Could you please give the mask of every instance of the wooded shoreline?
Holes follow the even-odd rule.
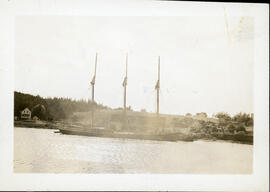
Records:
[[[192,141],[201,140],[216,141],[220,140],[221,141],[229,141],[227,142],[246,144],[253,145],[253,135],[249,134],[250,135],[238,134],[221,134],[223,133],[215,134],[200,134],[192,133],[184,134],[180,133],[175,133],[175,140],[184,141]],[[20,128],[27,128],[48,129],[59,129],[59,127],[63,126],[63,122],[58,122],[38,121],[24,121],[18,120],[20,121],[14,121],[14,127]],[[65,122],[65,127],[67,124],[72,127],[72,124]],[[80,124],[79,126],[78,123],[76,127],[80,128]]]
[[[85,126],[89,128],[93,127],[103,127],[107,130],[122,131],[129,131],[138,134],[159,134],[163,131],[167,134],[185,135],[182,138],[188,137],[192,140],[206,139],[207,140],[224,140],[249,144],[253,144],[253,114],[239,113],[231,117],[228,113],[222,112],[218,113],[209,118],[205,112],[203,112],[193,115],[189,113],[185,115],[179,115],[159,114],[157,117],[155,113],[150,113],[145,110],[135,111],[129,106],[124,110],[121,108],[113,109],[91,101],[77,101],[66,98],[44,98],[39,96],[35,96],[18,92],[14,92],[14,126],[19,127],[44,128],[47,129],[58,129],[64,125],[68,127],[75,125],[79,127]],[[21,111],[27,111],[29,116],[26,120]],[[179,136],[180,141],[182,136]],[[94,121],[94,126],[92,124]]]

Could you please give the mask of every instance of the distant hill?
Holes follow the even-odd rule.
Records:
[[[81,100],[78,101],[67,98],[45,98],[38,96],[39,95],[35,96],[34,95],[17,92],[15,90],[14,95],[14,116],[16,116],[20,117],[20,111],[26,108],[26,107],[30,109],[36,116],[43,120],[56,120],[68,118],[70,116],[75,112],[86,112],[90,111],[93,107],[94,106],[98,109],[108,109],[108,107],[98,104],[92,102],[88,102]]]

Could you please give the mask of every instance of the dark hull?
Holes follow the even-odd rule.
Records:
[[[193,139],[189,137],[181,135],[175,134],[169,134],[155,135],[137,134],[128,134],[116,133],[110,132],[112,133],[106,132],[96,132],[88,130],[89,131],[79,130],[75,130],[59,129],[61,133],[65,134],[74,135],[88,136],[95,137],[115,138],[121,138],[134,139],[147,140],[166,141],[193,141]]]

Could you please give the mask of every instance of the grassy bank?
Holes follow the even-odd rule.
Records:
[[[57,123],[53,122],[41,121],[37,120],[39,121],[30,120],[26,121],[18,120],[19,121],[14,121],[14,127],[20,127],[33,128],[54,129],[58,129]]]

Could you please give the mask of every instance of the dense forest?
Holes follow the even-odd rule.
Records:
[[[14,91],[14,116],[20,117],[20,113],[23,109],[28,108],[30,109],[32,113],[32,117],[36,116],[42,120],[57,120],[66,118],[73,114],[75,112],[85,112],[89,111],[94,107],[97,109],[105,109],[109,108],[103,105],[94,103],[90,101],[89,102],[82,100],[77,101],[67,98],[44,98],[39,96],[35,96]]]

